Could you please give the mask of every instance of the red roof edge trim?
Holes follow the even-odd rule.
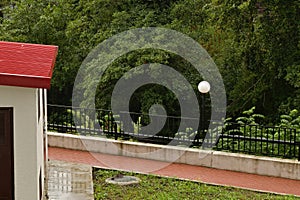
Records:
[[[10,74],[9,76],[5,74],[0,74],[0,85],[13,86],[22,87],[37,88],[41,88],[50,89],[51,78],[49,77],[28,76],[12,75]]]
[[[54,67],[56,62],[56,58],[58,54],[58,48],[56,45],[55,48],[56,46],[54,58],[52,61],[52,64],[51,69],[48,76],[52,78]]]

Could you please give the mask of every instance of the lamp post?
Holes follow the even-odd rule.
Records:
[[[198,85],[198,89],[201,94],[201,116],[200,114],[201,118],[202,133],[204,136],[205,132],[204,128],[205,124],[204,116],[205,114],[205,94],[209,92],[210,90],[210,86],[209,82],[205,81],[201,81]]]

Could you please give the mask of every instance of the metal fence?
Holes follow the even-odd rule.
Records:
[[[200,126],[199,130],[193,130],[189,125],[194,123],[199,119],[169,116],[167,117],[156,115],[146,115],[139,113],[127,113],[123,112],[113,114],[111,110],[79,108],[74,107],[48,104],[48,130],[66,133],[95,136],[152,143],[159,144],[180,145],[194,147],[200,147],[202,144],[217,150],[258,155],[273,156],[300,160],[300,133],[296,129],[280,127],[268,127],[255,124],[249,124],[227,123],[223,126],[218,125],[218,123],[214,122],[212,128],[208,130]],[[144,129],[150,122],[155,123],[164,122],[164,125],[158,133]],[[217,140],[212,143],[206,135],[217,135]],[[184,129],[179,130],[179,124],[183,124]]]
[[[272,156],[287,158],[296,158],[300,161],[300,136],[299,132],[295,129],[283,127],[273,127],[263,126],[255,124],[249,124],[227,123],[223,129],[219,138],[216,148],[218,150],[251,154],[259,155]]]
[[[146,115],[139,113],[132,113],[121,112],[117,114],[113,114],[111,110],[95,109],[96,110],[68,106],[54,105],[48,104],[48,131],[55,131],[63,133],[68,133],[95,136],[104,136],[109,138],[129,140],[129,139],[137,141],[161,144],[184,145],[193,146],[200,145],[201,141],[197,130],[193,130],[190,128],[186,128],[183,130],[179,130],[179,123],[184,124],[184,127],[190,127],[189,124],[197,122],[197,119],[180,117],[168,116],[168,117],[157,115]],[[160,122],[165,121],[164,125],[156,135],[151,131],[142,128],[150,124],[150,120],[152,124],[160,124]],[[127,119],[129,115],[131,119]]]

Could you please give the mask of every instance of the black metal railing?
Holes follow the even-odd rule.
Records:
[[[138,141],[160,144],[186,145],[190,146],[201,145],[200,135],[197,130],[193,130],[190,128],[184,128],[183,130],[179,130],[179,124],[183,124],[183,127],[192,127],[188,125],[199,121],[198,119],[183,117],[152,115],[148,115],[130,112],[131,113],[122,112],[113,114],[111,110],[93,109],[56,105],[48,104],[48,131],[55,131],[63,133],[68,133],[95,136],[104,136],[109,138],[122,139],[130,139]],[[143,128],[151,123],[154,124],[159,124],[163,121],[165,121],[164,125],[157,134],[153,134],[152,129],[145,130]]]
[[[202,126],[199,130],[192,130],[190,125],[198,121],[198,119],[182,117],[151,115],[146,115],[139,113],[130,113],[122,112],[113,114],[111,110],[93,109],[48,104],[48,130],[64,133],[68,133],[127,140],[132,139],[130,140],[159,144],[181,145],[188,146],[204,146],[219,150],[232,152],[288,158],[300,160],[300,133],[296,129],[281,127],[268,127],[255,124],[249,124],[227,123],[221,126],[216,122],[210,122],[214,125],[208,130],[204,130]],[[143,128],[151,123],[158,124],[163,121],[165,123],[158,133],[154,134],[150,129]],[[183,125],[179,131],[179,124]],[[214,137],[216,140],[209,140]]]
[[[230,123],[226,123],[224,128],[219,137],[218,143],[215,148],[218,150],[251,154],[259,155],[272,156],[287,158],[298,158],[300,161],[300,135],[296,129],[283,127],[274,127],[263,126],[256,124],[246,124]]]

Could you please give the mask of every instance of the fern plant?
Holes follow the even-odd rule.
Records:
[[[281,115],[280,118],[281,119],[280,122],[279,126],[281,127],[292,128],[297,129],[298,132],[300,129],[300,114],[298,110],[294,109],[293,110],[292,109],[288,115]]]
[[[184,131],[181,131],[176,133],[175,136],[176,140],[177,138],[179,142],[178,141],[178,146],[188,146],[185,144],[190,143],[190,141],[194,140],[194,139],[196,136],[198,132],[199,131],[194,131],[193,128],[189,127]]]

